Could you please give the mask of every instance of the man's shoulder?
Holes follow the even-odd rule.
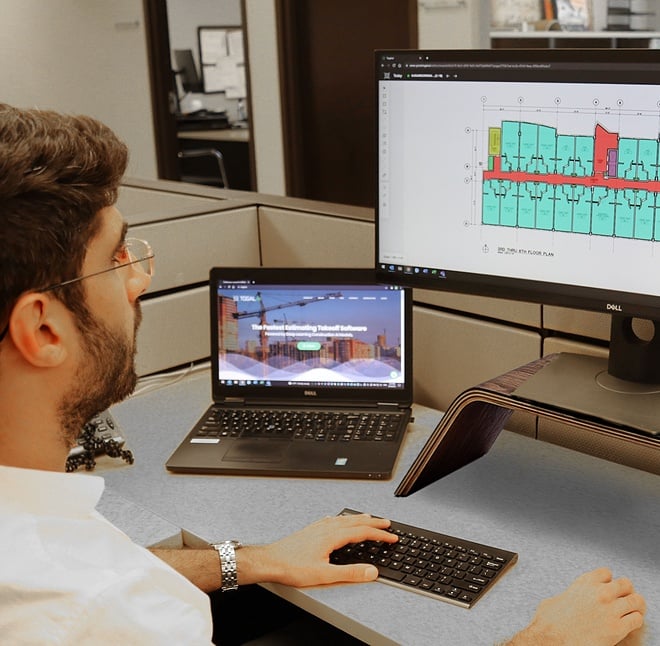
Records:
[[[167,637],[188,633],[200,636],[199,643],[210,643],[211,620],[206,596],[152,554],[134,543],[112,525],[96,514],[84,522],[68,518],[35,519],[28,514],[4,514],[0,512],[0,634],[11,643],[43,643],[43,636],[48,634],[54,644],[121,643],[128,644],[171,643]]]

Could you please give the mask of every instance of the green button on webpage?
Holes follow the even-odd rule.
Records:
[[[321,346],[320,342],[310,341],[300,341],[297,345],[297,349],[301,351],[316,351],[320,350]]]

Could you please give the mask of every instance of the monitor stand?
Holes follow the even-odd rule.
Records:
[[[609,359],[569,353],[561,353],[552,361],[515,390],[511,396],[568,412],[572,411],[587,418],[616,425],[635,432],[660,437],[660,383],[653,383],[653,378],[660,382],[660,378],[655,372],[660,366],[657,354],[657,340],[643,341],[632,335],[631,317],[614,316],[612,322],[612,330]],[[640,377],[634,381],[630,377]]]
[[[564,353],[548,355],[463,391],[454,399],[395,490],[395,496],[406,496],[451,473],[486,454],[494,443],[513,412],[519,411],[610,439],[619,439],[660,456],[660,435],[657,422],[660,401],[655,394],[649,399],[656,403],[644,407],[644,412],[641,416],[636,394],[620,393],[615,397],[596,383],[597,377],[607,370],[607,359]],[[654,466],[648,470],[653,473],[660,473],[657,466],[660,462],[648,462]],[[622,420],[622,423],[605,421],[604,415]],[[654,413],[652,421],[648,415],[649,409]],[[610,407],[613,400],[618,403]],[[602,406],[611,408],[604,411]]]

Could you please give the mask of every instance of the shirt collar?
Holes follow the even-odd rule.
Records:
[[[0,466],[0,508],[32,513],[62,516],[84,516],[93,511],[103,492],[105,481],[100,477],[96,476]]]

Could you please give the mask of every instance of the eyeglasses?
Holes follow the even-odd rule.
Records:
[[[135,238],[127,238],[122,244],[113,257],[113,262],[118,264],[110,268],[68,280],[34,291],[43,292],[51,291],[83,280],[129,266],[133,266],[151,278],[154,274],[154,259],[155,255],[149,243],[143,240]],[[5,338],[9,328],[9,322],[0,333],[0,343]]]
[[[131,265],[135,265],[145,274],[149,276],[153,276],[154,262],[154,254],[151,247],[148,242],[135,238],[127,238],[120,247],[113,257],[113,262],[119,263],[110,268],[58,283],[36,291],[45,292],[75,283],[88,278],[110,272]]]

